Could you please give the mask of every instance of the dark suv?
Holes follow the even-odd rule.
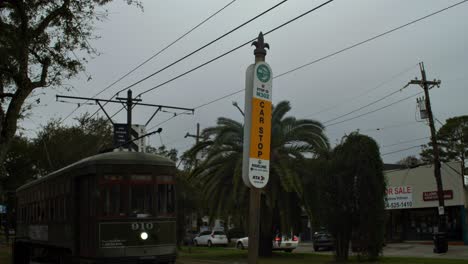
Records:
[[[330,233],[329,233],[325,230],[321,230],[319,231],[314,233],[313,238],[313,247],[315,251],[319,251],[319,249],[324,248],[331,250],[334,246],[334,240]]]

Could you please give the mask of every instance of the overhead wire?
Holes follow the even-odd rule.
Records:
[[[343,120],[327,125],[324,127],[328,127],[339,124],[356,119],[363,116],[379,111],[394,105],[404,101],[420,94],[424,92],[419,92],[415,94],[414,94],[399,100],[374,110],[366,112],[357,116],[353,117]]]
[[[464,3],[468,1],[468,0],[464,0],[429,14],[397,27],[384,32],[362,41],[354,44],[323,57],[317,59],[308,63],[302,65],[291,70],[285,72],[276,76],[277,78],[286,75],[303,68],[338,54],[366,43],[374,40],[381,37],[408,26],[430,17],[457,6]]]
[[[370,106],[375,104],[397,93],[402,91],[405,87],[404,87],[397,90],[380,98],[372,102],[358,108],[347,113],[341,115],[332,119],[325,121],[324,124],[337,120],[341,118],[349,115],[359,111]]]
[[[340,50],[327,55],[308,63],[273,77],[274,78],[278,78],[286,75],[303,68],[333,56],[361,45],[398,30],[423,20],[459,5],[468,1],[468,0],[463,1],[459,2],[444,8],[436,11],[424,16],[402,25],[370,38],[352,45]],[[241,92],[246,89],[242,89],[212,100],[199,106],[199,107],[203,107],[218,101],[224,99]],[[171,120],[177,116],[173,116],[157,124],[153,128],[163,124]],[[190,73],[186,71],[186,73],[168,81],[172,81],[183,76],[184,75]],[[408,97],[403,99],[397,102],[393,103],[394,104],[412,97],[415,95]],[[388,105],[384,107],[389,107]]]
[[[418,138],[409,140],[401,141],[397,143],[381,146],[381,148],[385,148],[399,145],[413,142],[425,139],[427,139],[430,137],[420,137],[422,138]]]
[[[182,77],[190,73],[211,63],[237,50],[257,39],[256,37],[222,54],[203,63],[189,70],[170,79],[164,82],[144,91],[140,93],[135,97],[137,97],[154,90],[173,81]],[[280,25],[268,31],[263,34],[265,36],[287,25],[308,14],[334,1],[335,0],[329,0],[305,12],[300,15],[295,17]],[[123,110],[122,106],[114,115],[115,115]]]
[[[344,52],[351,49],[359,46],[396,31],[421,21],[455,7],[468,1],[468,0],[464,0],[456,3],[447,7],[440,9],[422,17],[416,19],[404,24],[389,30],[367,39],[351,45],[339,50],[307,63],[287,71],[273,77],[273,79],[279,78],[287,75],[306,67]],[[209,102],[204,104],[204,106],[208,105],[241,92],[246,89],[242,89],[220,97]],[[186,74],[182,74],[184,75],[179,76],[168,81],[167,83],[181,77]],[[170,120],[164,120],[163,123],[164,123]],[[188,74],[189,72],[185,73]],[[161,84],[164,85],[165,83]]]
[[[106,91],[119,82],[153,59],[158,56],[169,48],[201,26],[218,14],[238,0],[233,0],[227,4],[205,19],[173,41],[157,52],[144,61],[139,64],[128,72],[116,80],[94,95],[93,94],[92,99]],[[74,113],[78,109],[74,109],[70,114],[66,116],[63,120],[65,120]],[[95,116],[96,112],[95,113],[90,116]],[[117,93],[112,96],[113,98]]]
[[[170,79],[164,82],[146,90],[138,94],[137,97],[154,90],[173,81],[182,77],[192,72],[213,62],[239,49],[246,45],[250,44],[258,38],[256,37],[251,39],[224,53],[199,65],[189,70]],[[329,0],[305,12],[300,15],[295,17],[280,25],[262,34],[265,36],[291,23],[304,16],[325,6],[334,1],[335,0]]]
[[[167,69],[178,63],[183,60],[184,60],[193,55],[206,48],[227,36],[248,24],[264,15],[278,7],[289,0],[284,0],[280,2],[264,11],[236,27],[218,37],[199,48],[195,50],[173,62],[158,70],[130,85],[118,91],[117,93],[124,91],[146,80]],[[138,97],[147,92],[143,92],[136,96]]]
[[[400,123],[393,125],[389,125],[381,127],[376,128],[372,128],[361,130],[362,132],[379,131],[385,130],[388,129],[400,127],[412,125],[418,124],[419,123],[414,121],[411,121],[407,122]]]
[[[314,113],[304,116],[304,118],[314,116],[321,113],[329,111],[352,101],[365,95],[382,87],[386,84],[394,80],[398,77],[408,72],[418,65],[419,64],[415,64],[396,74],[392,76],[388,79],[382,82],[376,86],[366,90],[363,92],[351,98],[346,99],[332,106],[327,107]]]
[[[418,146],[413,146],[408,148],[402,149],[395,151],[384,153],[380,155],[383,156],[392,154],[401,152],[416,148],[422,147],[424,145],[416,145]]]

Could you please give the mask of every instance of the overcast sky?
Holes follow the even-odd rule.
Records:
[[[288,99],[292,106],[291,116],[312,118],[324,122],[354,110],[401,88],[412,79],[421,75],[417,63],[424,61],[428,78],[443,80],[440,88],[430,90],[434,114],[441,122],[450,117],[467,114],[468,34],[468,2],[380,38],[273,80],[273,103]],[[124,1],[117,0],[108,7],[110,15],[106,21],[97,24],[97,33],[101,38],[90,42],[102,55],[90,60],[86,72],[65,83],[74,87],[68,92],[63,88],[41,95],[41,105],[33,110],[31,117],[21,122],[26,134],[33,138],[39,127],[52,118],[64,118],[77,106],[73,104],[55,102],[55,95],[92,96],[231,1],[227,0],[143,0],[144,11],[126,5]],[[332,3],[266,36],[265,41],[271,44],[266,59],[272,68],[275,76],[299,66],[458,2],[434,0],[337,0]],[[254,60],[252,47],[246,46],[223,58],[143,96],[143,102],[191,108],[244,88],[245,70]],[[374,138],[379,144],[383,154],[426,143],[427,139],[394,145],[398,143],[429,136],[429,127],[423,122],[417,122],[416,96],[397,104],[356,119],[327,127],[326,134],[334,145],[346,134],[357,130]],[[161,68],[210,41],[279,2],[280,0],[237,1],[182,40],[98,97],[109,99],[115,92]],[[132,88],[136,94],[163,82],[237,46],[257,36],[260,31],[265,32],[325,1],[290,0],[284,4],[206,49],[163,72]],[[243,109],[243,92],[196,110],[194,115],[181,115],[161,125],[163,132],[150,138],[152,146],[165,145],[183,152],[194,143],[194,138],[183,138],[187,132],[195,133],[197,121],[202,129],[215,124],[217,118],[221,116],[242,120],[241,114],[231,104],[236,100]],[[397,94],[336,121],[340,121],[384,106],[422,91],[418,86],[410,86]],[[137,106],[134,110],[134,123],[144,124],[155,109]],[[384,162],[395,162],[406,156],[419,154],[418,147],[409,150],[383,156]],[[73,118],[87,111],[94,112],[97,106],[80,107],[65,123],[73,124]],[[148,127],[152,127],[173,116],[169,113],[159,113]],[[126,123],[126,114],[122,112],[114,118],[116,122]],[[105,108],[112,114],[119,109],[119,105],[109,105]],[[93,76],[89,82],[86,76]]]

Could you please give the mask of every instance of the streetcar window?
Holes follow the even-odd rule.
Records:
[[[103,204],[102,205],[102,216],[124,216],[125,212],[123,204],[123,198],[121,189],[122,189],[120,184],[110,184],[112,185],[101,186],[101,196]]]
[[[174,186],[170,184],[159,184],[158,187],[158,213],[163,215],[166,214],[170,214],[174,213],[175,209],[175,205],[174,203],[175,197]]]
[[[137,184],[130,186],[130,200],[131,210],[132,216],[137,217],[148,217],[153,215],[154,209],[153,196],[154,198],[153,191],[153,186],[150,184]]]

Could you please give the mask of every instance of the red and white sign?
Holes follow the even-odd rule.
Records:
[[[413,190],[412,186],[391,186],[386,189],[385,205],[385,209],[399,209],[412,208],[413,206]]]
[[[431,191],[429,192],[423,192],[423,200],[426,201],[437,201],[438,199],[437,191]],[[453,198],[453,191],[451,190],[444,190],[443,192],[443,196],[444,200],[452,200]]]

